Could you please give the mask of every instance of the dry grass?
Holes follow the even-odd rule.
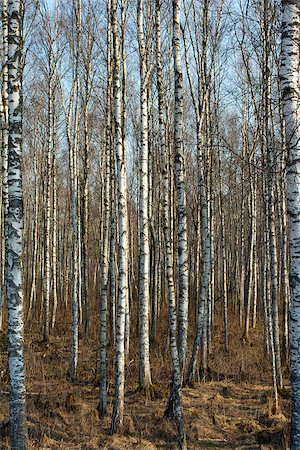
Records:
[[[148,401],[138,389],[138,347],[134,339],[127,363],[125,409],[123,435],[109,436],[110,416],[112,410],[113,384],[108,385],[108,415],[99,419],[97,411],[99,390],[98,383],[98,329],[94,328],[89,339],[81,339],[77,383],[71,383],[68,376],[69,358],[69,335],[67,322],[65,328],[55,334],[47,345],[40,341],[37,324],[33,324],[27,331],[26,343],[28,420],[31,449],[67,449],[154,450],[170,450],[178,448],[176,424],[164,417],[170,377],[170,362],[165,339],[158,339],[151,345],[152,375],[154,384]],[[204,449],[288,449],[289,409],[289,387],[280,392],[280,414],[272,416],[272,390],[270,386],[270,369],[267,358],[262,355],[262,330],[252,331],[250,342],[243,342],[240,338],[241,330],[230,328],[230,353],[223,353],[221,334],[215,335],[214,350],[206,383],[198,382],[183,390],[185,420],[189,450]],[[0,372],[1,378],[0,449],[9,449],[7,420],[8,414],[8,381],[5,369],[7,357],[6,336],[2,334],[0,338]],[[113,381],[113,354],[109,349],[108,360],[108,378]]]

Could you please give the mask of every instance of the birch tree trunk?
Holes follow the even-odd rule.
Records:
[[[36,300],[37,289],[36,285],[37,281],[38,263],[38,246],[39,242],[38,237],[38,230],[39,210],[38,206],[39,194],[38,166],[37,147],[37,137],[38,133],[36,128],[34,132],[35,136],[34,151],[33,162],[34,184],[34,218],[33,241],[32,268],[32,274],[31,287],[29,301],[29,307],[27,317],[27,319],[30,315],[33,307],[34,307]]]
[[[73,252],[72,257],[73,261],[72,294],[72,331],[70,361],[70,371],[71,379],[75,381],[77,374],[78,356],[79,334],[80,292],[79,288],[80,266],[79,259],[80,255],[79,244],[79,221],[78,208],[79,204],[78,199],[78,141],[79,137],[78,130],[79,113],[78,98],[80,89],[79,68],[80,47],[81,35],[81,0],[74,0],[74,12],[76,20],[74,62],[75,66],[74,71],[73,86],[74,90],[72,93],[75,97],[75,106],[73,114],[73,123],[71,123],[71,115],[74,98],[70,100],[68,123],[69,145],[70,186],[71,190],[71,211],[73,234]],[[72,138],[73,131],[73,140]]]
[[[172,381],[170,395],[167,408],[165,415],[176,418],[180,440],[180,445],[182,450],[187,450],[183,414],[181,387],[181,372],[179,354],[177,344],[177,325],[176,302],[174,279],[173,245],[172,246],[173,232],[170,219],[171,215],[170,211],[171,207],[169,192],[169,160],[166,142],[166,134],[164,117],[163,80],[161,46],[160,13],[160,0],[156,0],[156,56],[158,97],[159,117],[159,133],[163,170],[163,213],[164,233],[167,277],[169,304],[169,338],[172,362]]]
[[[174,91],[175,97],[174,139],[175,151],[175,174],[176,182],[177,202],[176,207],[178,224],[177,241],[178,265],[178,288],[179,310],[179,347],[178,347],[181,370],[184,371],[186,356],[188,321],[188,285],[189,287],[187,233],[186,199],[185,184],[185,174],[183,142],[183,87],[182,68],[180,47],[180,22],[181,0],[173,0],[173,53],[175,81]]]
[[[109,284],[110,304],[109,308],[110,320],[110,335],[112,347],[114,348],[116,343],[116,231],[115,184],[116,170],[114,150],[113,127],[114,126],[113,119],[114,115],[112,98],[113,80],[112,36],[111,13],[111,0],[107,0],[107,5],[107,99],[106,136],[108,148],[105,150],[110,152],[106,157],[109,158],[110,172],[110,205],[109,250]]]
[[[127,143],[126,139],[127,133],[127,65],[125,41],[126,22],[126,18],[127,0],[121,0],[121,41],[120,45],[121,51],[122,76],[121,81],[122,86],[121,103],[122,104],[121,111],[121,128],[122,138],[123,156],[124,160],[123,163],[126,168],[127,160],[126,156],[127,152]],[[127,261],[128,259],[128,265],[127,269],[128,273],[128,293],[126,299],[125,328],[125,356],[128,356],[129,352],[130,336],[130,293],[129,284],[130,262],[130,254],[128,249]],[[129,225],[127,222],[128,233],[127,242],[130,242],[129,233]],[[127,210],[127,197],[126,199],[126,212]],[[126,213],[128,218],[127,211]]]
[[[111,58],[110,46],[111,24],[110,16],[111,8],[111,1],[107,0],[107,18],[108,22],[107,31],[107,43],[108,47],[107,56],[107,69],[108,79],[107,83],[106,114],[106,136],[105,159],[105,176],[103,194],[103,211],[104,215],[103,222],[103,237],[101,257],[101,308],[100,331],[100,399],[98,408],[100,415],[106,414],[107,402],[107,381],[106,377],[107,339],[107,306],[108,286],[109,230],[109,223],[110,219],[109,215],[110,209],[110,155],[111,133],[111,78],[110,74]]]
[[[107,331],[107,306],[108,284],[108,274],[109,238],[109,232],[108,228],[109,222],[110,194],[109,190],[110,186],[109,180],[110,170],[110,149],[107,145],[105,159],[105,168],[104,193],[103,191],[104,202],[103,209],[104,215],[103,234],[102,232],[103,239],[101,257],[101,314],[100,335],[101,339],[100,356],[100,396],[99,411],[101,415],[105,414],[107,405],[106,392],[106,365]]]
[[[272,311],[273,321],[272,325],[275,356],[276,372],[277,386],[281,388],[283,384],[281,368],[281,358],[280,353],[279,330],[278,307],[278,286],[277,250],[275,220],[275,185],[274,180],[275,158],[272,153],[274,146],[274,141],[271,128],[271,71],[270,67],[271,51],[270,20],[269,16],[270,12],[270,7],[269,0],[264,0],[263,21],[264,28],[263,29],[263,95],[264,132],[265,156],[267,175],[266,196],[267,212],[266,217],[269,236],[269,247],[270,255],[267,255],[270,259],[271,292],[272,298]]]
[[[8,104],[8,118],[9,128],[8,151],[9,158],[8,165],[8,195],[9,201],[8,222],[7,286],[8,308],[8,346],[10,381],[10,437],[12,450],[22,450],[28,448],[28,440],[26,420],[26,402],[25,379],[24,348],[23,299],[21,262],[23,233],[23,198],[22,175],[22,57],[23,40],[22,32],[24,5],[22,1],[10,0],[8,10]]]
[[[282,0],[283,9],[282,24],[282,43],[281,78],[283,111],[286,129],[286,143],[288,154],[287,177],[287,197],[290,233],[291,265],[290,271],[291,293],[290,349],[291,363],[292,401],[291,434],[291,450],[297,450],[300,446],[300,355],[299,351],[300,329],[300,257],[299,253],[300,241],[300,130],[300,117],[299,113],[300,101],[299,76],[299,49],[300,13],[299,2],[295,0]]]
[[[83,113],[84,117],[84,143],[83,166],[82,205],[82,219],[81,227],[82,233],[81,256],[82,265],[81,270],[82,272],[81,295],[83,307],[83,320],[85,333],[88,334],[90,317],[89,316],[89,278],[88,280],[89,270],[88,239],[89,235],[89,172],[90,150],[89,127],[89,105],[91,93],[91,63],[94,40],[91,35],[91,30],[88,29],[87,49],[82,50],[82,54],[84,61],[85,76],[84,97]],[[90,28],[90,15],[88,18],[88,28]]]
[[[139,315],[140,337],[140,385],[142,389],[145,389],[146,395],[149,395],[149,390],[151,383],[149,347],[149,324],[150,266],[149,232],[148,201],[149,203],[148,193],[148,170],[149,166],[148,161],[149,152],[148,145],[148,113],[147,90],[147,70],[145,48],[145,42],[143,20],[143,0],[139,0],[137,13],[138,21],[138,36],[140,59],[140,103],[141,127],[140,168],[140,179],[139,206],[140,238],[139,271]]]
[[[118,267],[119,271],[118,282],[118,300],[117,323],[116,350],[116,363],[115,390],[113,412],[110,433],[113,434],[122,426],[124,410],[124,394],[125,372],[125,330],[126,306],[128,299],[128,229],[127,206],[126,160],[126,156],[123,151],[122,138],[122,125],[120,77],[120,63],[119,40],[118,21],[117,0],[112,0],[112,24],[114,59],[113,86],[115,113],[115,139],[117,171],[118,201],[119,234],[118,251]]]
[[[252,161],[253,155],[249,155],[249,169],[250,191],[250,200],[249,198],[250,206],[250,241],[249,264],[248,289],[247,290],[247,304],[245,314],[245,319],[244,338],[248,339],[249,335],[251,304],[253,297],[253,287],[255,275],[255,262],[256,240],[256,222],[255,199],[255,184],[252,166],[253,162]],[[254,302],[253,307],[254,309]]]
[[[283,308],[283,358],[289,364],[289,319],[290,297],[289,272],[289,253],[288,226],[287,202],[286,171],[286,152],[284,152],[281,178],[280,182],[281,188],[281,210],[282,232],[282,251],[281,255],[282,259],[281,280],[282,286]]]
[[[200,271],[199,259],[201,254],[201,274],[196,276],[196,292],[200,293],[199,297],[196,327],[196,335],[194,340],[192,353],[189,365],[187,381],[191,383],[195,380],[196,374],[196,366],[201,340],[202,342],[202,353],[203,373],[205,373],[207,364],[208,334],[208,316],[209,286],[211,255],[209,227],[209,214],[207,188],[205,183],[204,158],[204,125],[208,120],[209,111],[207,94],[208,88],[206,80],[207,74],[206,54],[207,50],[208,12],[208,5],[205,0],[203,3],[203,25],[202,60],[197,72],[198,90],[198,96],[202,99],[197,101],[194,92],[188,56],[188,52],[185,35],[183,36],[184,40],[185,55],[186,67],[196,119],[197,139],[198,192],[199,206],[199,210],[197,222],[197,258],[196,271]],[[193,2],[193,8],[195,7]]]
[[[227,262],[226,252],[225,233],[225,227],[224,212],[222,194],[223,189],[222,187],[221,162],[221,157],[219,154],[219,206],[220,222],[221,244],[222,271],[221,276],[221,281],[223,288],[223,312],[224,334],[224,349],[226,353],[229,349],[228,334],[228,297]]]
[[[116,271],[116,209],[115,192],[116,188],[115,165],[115,156],[113,153],[113,147],[111,144],[110,159],[110,181],[111,187],[110,210],[110,253],[109,257],[110,259],[109,263],[110,293],[110,329],[112,346],[115,347],[116,343],[116,278],[117,280]],[[112,138],[110,142],[112,143]]]
[[[50,236],[51,214],[51,180],[52,176],[51,163],[51,158],[53,142],[53,54],[52,43],[50,40],[49,45],[49,65],[48,88],[48,126],[47,159],[46,166],[47,166],[46,199],[46,220],[45,243],[45,288],[44,311],[44,341],[48,343],[49,337],[50,315]]]
[[[8,0],[3,0],[2,9],[2,56],[3,60],[2,71],[2,119],[2,147],[1,151],[2,169],[2,181],[1,192],[3,211],[3,222],[4,226],[3,237],[1,233],[1,245],[2,243],[1,255],[3,267],[2,267],[4,275],[7,266],[6,262],[7,250],[7,243],[8,199],[8,137],[9,133],[8,112]],[[6,280],[4,276],[2,287],[2,272],[1,270],[0,315],[0,330],[2,327],[2,318],[5,292],[6,286],[5,287]]]
[[[57,246],[58,242],[57,237],[57,174],[56,159],[57,137],[57,115],[54,106],[53,117],[53,143],[52,166],[52,181],[53,187],[52,194],[53,210],[53,214],[52,245],[52,262],[53,284],[53,307],[52,314],[51,327],[54,328],[56,320],[56,315],[58,303],[57,294]]]

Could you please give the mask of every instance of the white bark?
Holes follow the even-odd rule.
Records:
[[[127,206],[126,160],[126,156],[123,152],[121,118],[121,100],[120,77],[120,64],[119,37],[117,16],[117,0],[112,0],[112,23],[114,58],[114,63],[113,84],[115,115],[115,137],[117,172],[118,200],[119,232],[118,267],[119,271],[118,282],[118,301],[117,324],[116,349],[116,367],[115,390],[113,413],[110,432],[113,434],[122,426],[124,410],[124,394],[125,372],[125,329],[126,307],[128,300],[128,229]]]
[[[110,287],[110,327],[112,346],[115,347],[116,341],[116,278],[117,280],[116,271],[116,209],[115,192],[116,188],[115,173],[115,159],[112,146],[111,145],[110,162],[110,179],[111,189],[110,212],[110,253],[109,257],[110,259],[109,263]]]
[[[183,144],[183,83],[180,44],[180,16],[181,0],[173,0],[173,56],[174,62],[175,84],[174,90],[175,98],[174,138],[175,150],[175,174],[176,180],[177,202],[176,208],[177,212],[178,228],[177,244],[178,260],[178,284],[179,306],[179,354],[181,370],[183,371],[185,366],[187,342],[188,320],[188,285],[189,287],[187,233],[186,199],[185,184],[185,168]]]
[[[9,157],[8,170],[8,195],[9,201],[8,222],[7,286],[8,308],[8,341],[10,384],[10,434],[12,450],[22,450],[28,448],[28,443],[26,419],[26,404],[24,353],[23,299],[21,261],[23,233],[23,198],[22,175],[22,85],[22,24],[23,2],[18,0],[10,0],[8,11],[9,44],[8,53],[8,96],[9,130],[8,153]]]
[[[46,209],[45,252],[45,288],[44,311],[44,340],[46,343],[49,339],[50,311],[50,236],[51,214],[51,183],[52,173],[51,160],[53,141],[53,53],[52,42],[49,42],[49,62],[48,94],[48,127],[47,134],[48,132],[47,153],[47,161],[46,165],[47,169],[46,196]]]
[[[248,288],[247,291],[247,306],[245,316],[245,322],[244,337],[247,339],[249,336],[251,305],[252,300],[254,297],[254,290],[253,288],[256,276],[255,271],[256,267],[255,265],[256,257],[255,259],[256,245],[256,217],[255,194],[255,183],[253,170],[252,166],[253,162],[253,156],[250,156],[249,161],[249,168],[250,190],[249,208],[250,212],[250,243],[249,266]],[[254,301],[253,303],[253,311],[254,309]],[[256,315],[256,308],[255,313]]]
[[[271,197],[270,202],[269,215],[270,219],[268,224],[269,228],[270,238],[271,271],[271,286],[272,302],[273,330],[273,334],[275,354],[276,372],[277,386],[282,388],[283,384],[282,372],[281,367],[281,353],[279,335],[279,328],[278,305],[278,272],[277,265],[278,267],[277,256],[276,231],[275,226],[275,198],[274,194],[275,186],[271,191]]]
[[[272,319],[273,339],[275,355],[275,359],[277,386],[282,387],[281,359],[280,352],[279,331],[278,308],[278,279],[277,248],[275,222],[275,192],[274,171],[276,167],[275,158],[273,154],[274,141],[272,133],[272,116],[271,103],[272,95],[271,72],[270,66],[271,62],[270,50],[271,48],[270,15],[270,7],[269,0],[264,0],[263,9],[263,100],[264,154],[267,172],[266,177],[266,223],[269,234],[269,250],[270,254],[266,256],[270,259],[270,266],[272,306]]]
[[[141,130],[141,144],[139,162],[140,177],[139,208],[140,249],[139,260],[139,315],[140,337],[140,384],[141,388],[148,390],[151,383],[149,345],[149,314],[150,292],[150,261],[148,204],[149,200],[148,195],[148,170],[149,164],[148,159],[149,155],[148,142],[148,113],[147,90],[147,70],[145,48],[145,39],[143,27],[143,0],[138,0],[138,36],[140,59],[140,98]]]
[[[3,0],[2,7],[2,84],[2,100],[1,104],[2,148],[1,158],[2,164],[2,181],[1,192],[3,212],[1,215],[1,219],[3,218],[4,229],[2,234],[1,232],[2,255],[1,255],[3,267],[1,268],[5,274],[7,247],[7,231],[8,209],[8,136],[9,132],[8,121],[8,0]],[[1,270],[0,315],[0,330],[2,327],[2,318],[4,301],[5,287],[5,276],[3,280],[4,282],[2,286],[2,272]]]
[[[101,415],[106,414],[107,402],[107,381],[106,377],[107,339],[107,307],[108,285],[109,248],[110,196],[110,172],[111,168],[110,161],[111,129],[111,22],[110,18],[111,10],[111,2],[108,0],[107,3],[107,77],[106,104],[106,141],[104,167],[105,172],[103,194],[103,211],[104,215],[103,220],[103,237],[101,257],[101,303],[100,336],[100,399],[98,409]]]
[[[91,86],[91,60],[92,56],[93,40],[88,37],[88,46],[85,64],[85,82],[84,115],[84,148],[83,165],[82,210],[82,223],[81,227],[82,233],[81,258],[82,263],[81,272],[82,272],[81,295],[83,307],[83,318],[85,333],[88,333],[89,327],[89,280],[88,276],[89,272],[88,242],[89,230],[89,163],[90,153],[89,130],[89,105]]]
[[[285,163],[286,153],[285,151],[283,156],[284,162],[282,169],[282,174],[280,182],[281,184],[281,211],[282,233],[282,253],[281,255],[282,259],[281,280],[282,286],[283,308],[283,354],[287,362],[289,362],[289,319],[290,297],[289,272],[289,252],[288,229],[287,199],[286,192],[287,192],[286,183],[286,170]]]
[[[275,346],[274,343],[273,322],[272,317],[272,305],[271,282],[271,275],[270,277],[271,267],[270,250],[269,233],[268,228],[265,233],[266,249],[266,268],[265,272],[266,280],[266,295],[265,299],[266,303],[267,315],[268,327],[267,325],[269,343],[269,347],[271,359],[272,375],[273,388],[274,396],[274,408],[276,412],[278,409],[278,395],[277,382]]]
[[[110,188],[109,178],[110,172],[110,149],[108,145],[106,149],[105,162],[105,176],[103,198],[104,196],[104,206],[103,210],[104,214],[102,253],[101,256],[101,311],[100,334],[101,343],[100,348],[100,402],[98,407],[100,414],[105,414],[107,405],[106,387],[107,383],[106,376],[106,362],[107,332],[107,306],[108,284],[108,273],[109,239],[109,231],[108,227],[109,223],[110,197],[109,187]],[[108,137],[108,144],[110,143],[109,135]]]
[[[167,408],[165,415],[172,417],[175,416],[177,422],[180,441],[180,449],[187,450],[183,414],[181,387],[181,372],[179,354],[177,344],[177,325],[176,302],[174,279],[173,240],[173,231],[170,219],[171,214],[170,211],[171,207],[169,186],[170,182],[169,176],[170,164],[166,143],[166,134],[164,116],[163,87],[161,44],[160,19],[160,1],[156,0],[156,46],[157,78],[159,111],[159,132],[163,170],[163,213],[164,233],[167,277],[169,304],[169,338],[172,363],[172,383]]]
[[[71,343],[70,366],[70,371],[71,379],[75,380],[77,375],[79,334],[79,320],[80,300],[79,277],[80,275],[79,270],[80,266],[79,259],[80,248],[79,241],[78,188],[78,141],[79,137],[78,132],[79,110],[78,99],[80,89],[79,68],[80,43],[81,35],[81,0],[75,0],[76,24],[76,46],[74,54],[75,59],[75,63],[73,84],[75,99],[75,109],[73,117],[73,123],[71,124],[71,114],[74,98],[70,100],[69,113],[67,120],[67,130],[69,145],[70,186],[71,190],[71,211],[73,234],[73,256],[72,299],[72,334]]]
[[[226,249],[225,236],[225,225],[223,205],[222,198],[222,186],[221,163],[219,159],[219,182],[220,186],[219,193],[219,205],[220,221],[221,243],[221,249],[222,267],[221,280],[223,292],[223,312],[224,334],[224,350],[228,351],[229,346],[228,339],[228,288],[227,265]]]
[[[291,450],[300,449],[300,355],[299,351],[300,331],[300,257],[299,253],[300,241],[300,147],[300,114],[299,63],[299,46],[300,12],[298,0],[283,0],[282,35],[282,45],[281,78],[283,109],[286,128],[286,142],[288,154],[287,177],[287,197],[290,233],[291,265],[290,271],[291,293],[290,347],[291,363],[292,405],[291,434]]]
[[[191,358],[189,365],[188,382],[190,383],[195,380],[197,359],[201,342],[202,340],[202,362],[204,373],[207,365],[208,333],[208,312],[209,290],[209,283],[211,256],[211,249],[209,227],[209,207],[208,202],[207,187],[205,183],[204,170],[204,123],[208,121],[208,116],[209,112],[207,95],[208,87],[206,83],[206,37],[203,40],[203,52],[201,68],[197,73],[198,81],[198,94],[201,98],[201,108],[195,96],[190,69],[186,40],[184,35],[184,42],[186,67],[196,118],[197,140],[198,186],[199,210],[197,228],[197,258],[196,269],[198,273],[200,269],[199,259],[201,254],[201,274],[197,274],[196,279],[196,293],[200,292],[200,297],[198,305],[198,309],[196,327],[196,331]],[[203,23],[203,34],[206,36],[207,26],[208,9],[207,4],[203,4]],[[209,312],[211,315],[211,303],[209,306]]]
[[[121,130],[122,136],[123,158],[124,158],[123,163],[126,168],[127,161],[126,157],[127,151],[127,143],[126,139],[127,131],[127,61],[125,43],[126,20],[126,16],[127,0],[121,0],[121,42],[120,44],[121,50],[122,78],[122,94],[121,101],[122,105],[121,112]],[[129,249],[127,256],[128,264],[128,293],[126,299],[125,326],[125,356],[129,356],[130,332],[130,297],[129,293],[130,291],[129,287],[130,259]],[[127,242],[129,242],[129,231],[128,232]],[[127,228],[129,229],[129,225],[127,222]]]
[[[54,328],[56,320],[56,315],[58,302],[57,295],[57,184],[56,179],[57,181],[56,170],[57,172],[56,163],[56,157],[57,135],[57,120],[55,110],[53,113],[53,143],[52,166],[52,180],[53,190],[52,194],[53,208],[53,219],[52,242],[52,262],[53,284],[53,307],[52,314],[51,327]]]

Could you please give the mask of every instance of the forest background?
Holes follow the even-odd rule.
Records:
[[[287,148],[280,79],[282,18],[280,1],[268,0],[188,0],[180,1],[134,1],[26,1],[24,27],[23,136],[24,237],[22,258],[29,427],[29,441],[34,448],[135,448],[177,448],[209,448],[258,448],[260,444],[276,448],[288,447],[289,402],[289,247],[286,184]],[[1,273],[1,375],[3,382],[3,418],[7,415],[7,321],[5,285],[7,192],[5,185],[5,154],[2,149],[2,172]],[[5,14],[2,14],[2,111],[5,111]],[[4,421],[1,429],[4,445],[9,445]],[[178,425],[176,432],[169,423],[173,418]],[[3,125],[2,148],[6,145]],[[120,431],[117,440],[109,435]]]

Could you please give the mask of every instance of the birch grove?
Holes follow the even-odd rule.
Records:
[[[0,139],[1,143],[0,224],[0,375],[1,387],[0,448],[23,449],[65,445],[86,448],[152,446],[186,449],[207,448],[222,445],[235,447],[271,445],[280,448],[300,449],[299,320],[299,229],[300,193],[298,185],[299,157],[299,55],[300,9],[298,0],[225,0],[71,0],[47,0],[33,1],[1,0]],[[239,418],[235,418],[240,400],[245,403]]]

